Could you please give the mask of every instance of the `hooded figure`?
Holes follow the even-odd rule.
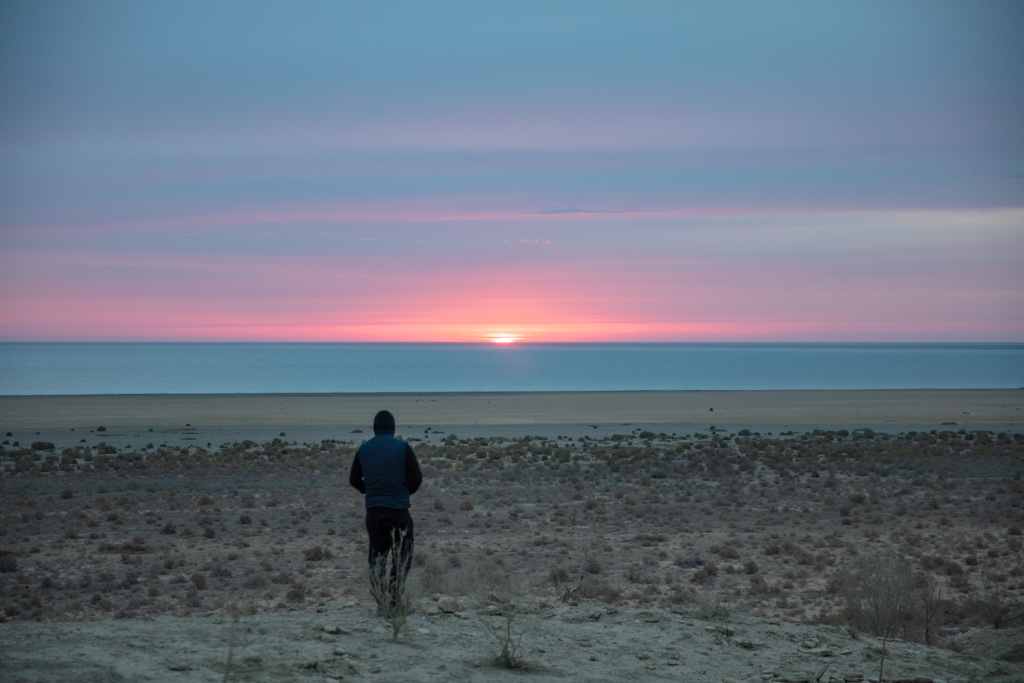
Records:
[[[350,473],[350,484],[365,495],[366,525],[369,538],[368,560],[371,572],[371,587],[379,603],[382,595],[394,600],[400,599],[401,588],[410,569],[413,547],[413,522],[409,512],[411,504],[410,496],[418,490],[422,482],[422,474],[416,457],[409,444],[394,437],[395,421],[390,411],[382,410],[376,414],[373,423],[374,437],[361,445],[354,457]],[[396,606],[377,604],[383,612]],[[387,559],[391,553],[390,572]]]

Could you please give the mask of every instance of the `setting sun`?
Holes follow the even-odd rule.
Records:
[[[518,337],[510,335],[493,335],[489,338],[491,342],[497,344],[510,344],[519,341]]]

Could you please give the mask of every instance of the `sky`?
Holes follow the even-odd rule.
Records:
[[[0,341],[849,341],[1024,342],[1024,40],[1024,4],[1014,0],[803,2],[570,1],[459,2],[6,0],[0,4]]]

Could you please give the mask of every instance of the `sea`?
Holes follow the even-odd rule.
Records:
[[[0,395],[93,395],[162,394],[477,392],[671,390],[990,389],[1024,389],[1024,344],[1006,343],[343,343],[0,343]]]

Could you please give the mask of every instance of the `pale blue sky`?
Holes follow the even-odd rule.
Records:
[[[263,338],[267,329],[292,330],[293,338],[463,338],[469,329],[518,326],[539,338],[920,339],[1024,340],[1024,6],[1017,2],[381,2],[9,2],[0,12],[0,338]],[[439,326],[401,328],[413,305]],[[72,314],[85,306],[108,311],[93,324]],[[366,292],[393,292],[374,299],[375,318],[365,319]],[[358,274],[357,285],[332,279],[332,267]],[[266,291],[289,273],[277,298]],[[388,260],[402,278],[388,281]]]

